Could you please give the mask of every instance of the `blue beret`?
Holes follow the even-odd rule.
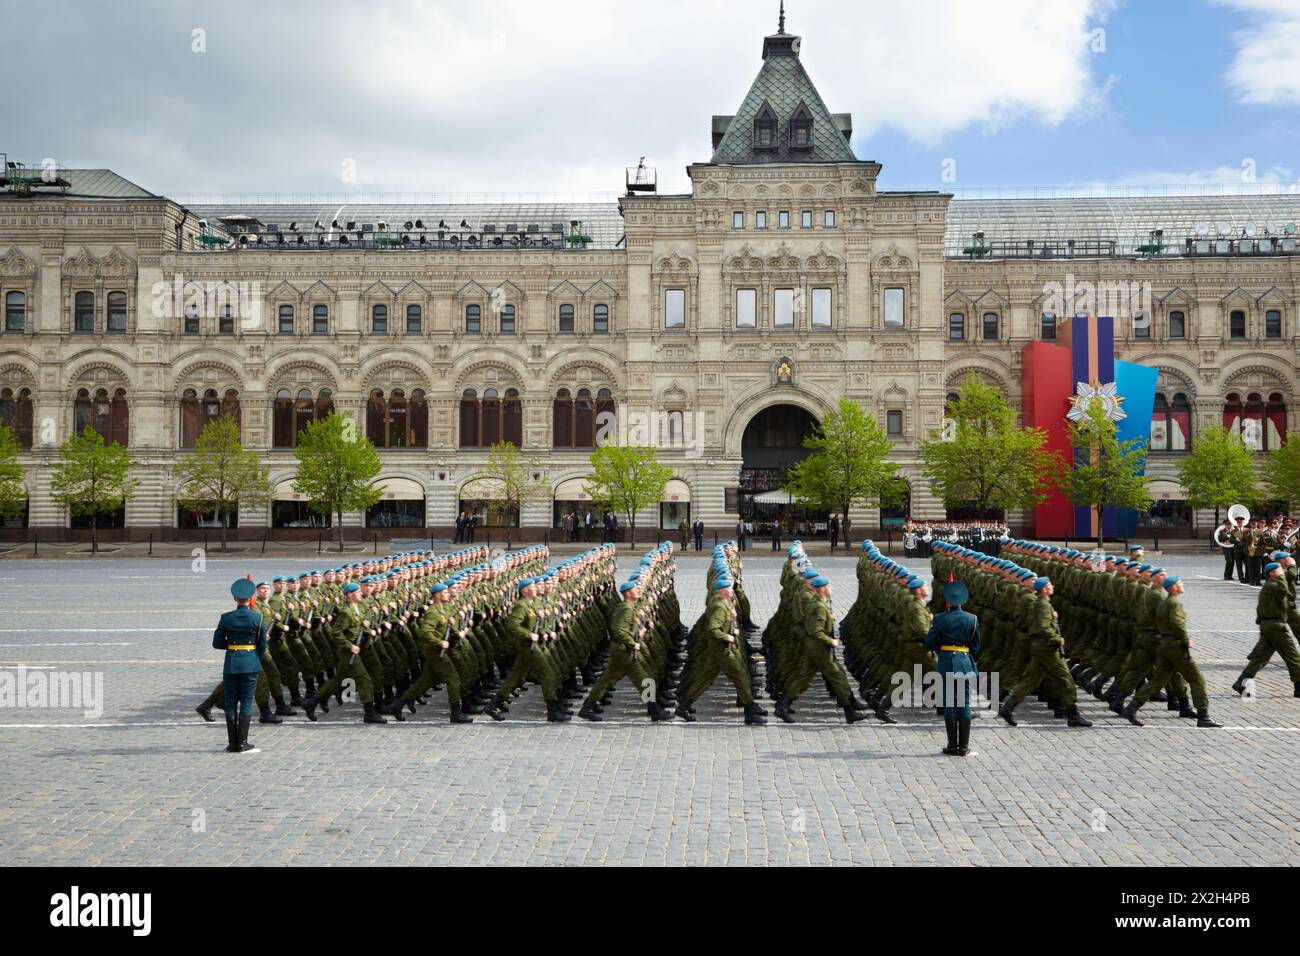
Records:
[[[720,576],[714,580],[714,590],[730,588],[734,585],[729,577]]]
[[[958,607],[964,604],[969,598],[969,592],[967,586],[963,583],[959,581],[953,581],[948,583],[944,586],[943,593],[944,599],[946,603],[954,607]]]
[[[800,573],[804,579],[819,577],[819,572],[815,569],[811,567],[807,567]]]
[[[256,586],[257,588],[266,587],[271,587],[270,582],[264,581],[259,581]]]
[[[1131,553],[1144,550],[1143,546],[1139,544],[1129,546],[1128,551]]]
[[[914,590],[924,586],[924,580],[919,577],[911,577],[907,582],[907,586],[910,590]]]
[[[345,594],[360,590],[360,586],[355,582],[350,582],[344,585],[343,590]]]
[[[1264,573],[1268,574],[1275,570],[1281,569],[1281,565],[1277,562],[1271,562],[1266,564],[1264,568]]]
[[[1045,577],[1039,577],[1034,580],[1033,587],[1034,591],[1038,592],[1051,583],[1049,578]]]
[[[1272,559],[1278,561],[1291,556],[1289,552],[1280,550],[1274,552],[1271,556]]]
[[[1176,575],[1173,575],[1166,578],[1162,585],[1167,589],[1173,585],[1179,583],[1180,577]]]
[[[274,578],[274,583],[283,583],[287,582],[287,578],[282,576],[278,576]]]
[[[818,588],[827,586],[831,583],[828,578],[820,575],[812,579],[811,583],[813,587]]]
[[[536,578],[521,578],[517,585],[518,590],[522,590],[527,587],[534,585],[536,582]]]
[[[432,585],[430,591],[434,594],[439,593],[447,589],[446,585],[442,583],[436,583]]]
[[[629,580],[619,585],[618,589],[620,593],[625,593],[639,586],[639,581],[635,581]]]
[[[240,600],[246,600],[251,599],[256,590],[255,584],[246,578],[242,578],[235,581],[232,585],[230,590],[234,598]]]

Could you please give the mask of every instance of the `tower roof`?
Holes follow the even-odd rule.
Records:
[[[785,32],[783,5],[778,32],[764,38],[762,66],[734,116],[713,116],[713,164],[808,163],[856,162],[850,143],[852,128],[850,114],[831,114],[799,59],[801,38]],[[809,124],[807,141],[799,139],[796,130],[805,123]]]

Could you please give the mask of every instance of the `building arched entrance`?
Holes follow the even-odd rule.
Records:
[[[810,454],[803,443],[818,425],[817,419],[804,408],[790,404],[777,404],[765,408],[754,415],[746,425],[741,441],[742,461],[736,507],[741,519],[753,526],[752,533],[756,535],[770,534],[774,524],[780,523],[784,536],[795,535],[810,536],[826,534],[828,513],[823,510],[805,508],[794,501],[792,495],[784,489],[788,471]]]

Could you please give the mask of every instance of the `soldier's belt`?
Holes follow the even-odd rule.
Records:
[[[939,647],[939,651],[952,652],[969,652],[969,647],[965,646],[945,645]]]
[[[256,645],[249,644],[247,645],[227,645],[226,650],[231,651],[248,651],[256,649]]]

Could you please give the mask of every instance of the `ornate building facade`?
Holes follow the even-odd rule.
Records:
[[[853,155],[851,117],[829,111],[799,60],[799,39],[782,31],[764,39],[762,67],[735,115],[713,116],[711,160],[691,166],[689,195],[632,191],[615,205],[182,205],[103,170],[64,170],[54,182],[10,175],[0,198],[0,417],[20,434],[31,502],[20,527],[70,534],[74,523],[47,490],[62,439],[88,425],[131,448],[141,486],[122,514],[107,518],[130,534],[190,535],[205,518],[179,510],[170,470],[206,421],[227,414],[239,420],[246,445],[261,450],[278,486],[274,504],[237,515],[241,536],[316,524],[291,484],[297,430],[333,409],[349,413],[381,451],[386,500],[370,514],[348,516],[350,527],[449,529],[458,512],[484,506],[474,478],[494,440],[518,443],[552,493],[523,513],[524,535],[555,527],[562,513],[591,507],[581,487],[591,449],[611,429],[655,446],[676,475],[661,505],[640,522],[673,529],[683,516],[719,530],[780,507],[779,481],[807,429],[843,396],[858,402],[887,429],[908,488],[907,504],[886,513],[866,507],[853,518],[858,532],[890,519],[945,517],[918,468],[918,440],[942,426],[946,399],[972,370],[1019,403],[1021,346],[1054,335],[1061,315],[1115,314],[1119,358],[1160,368],[1150,467],[1158,503],[1147,522],[1174,530],[1192,522],[1173,473],[1198,427],[1221,420],[1250,434],[1262,453],[1293,429],[1300,341],[1300,196],[957,200],[947,193],[878,190],[881,166]]]

